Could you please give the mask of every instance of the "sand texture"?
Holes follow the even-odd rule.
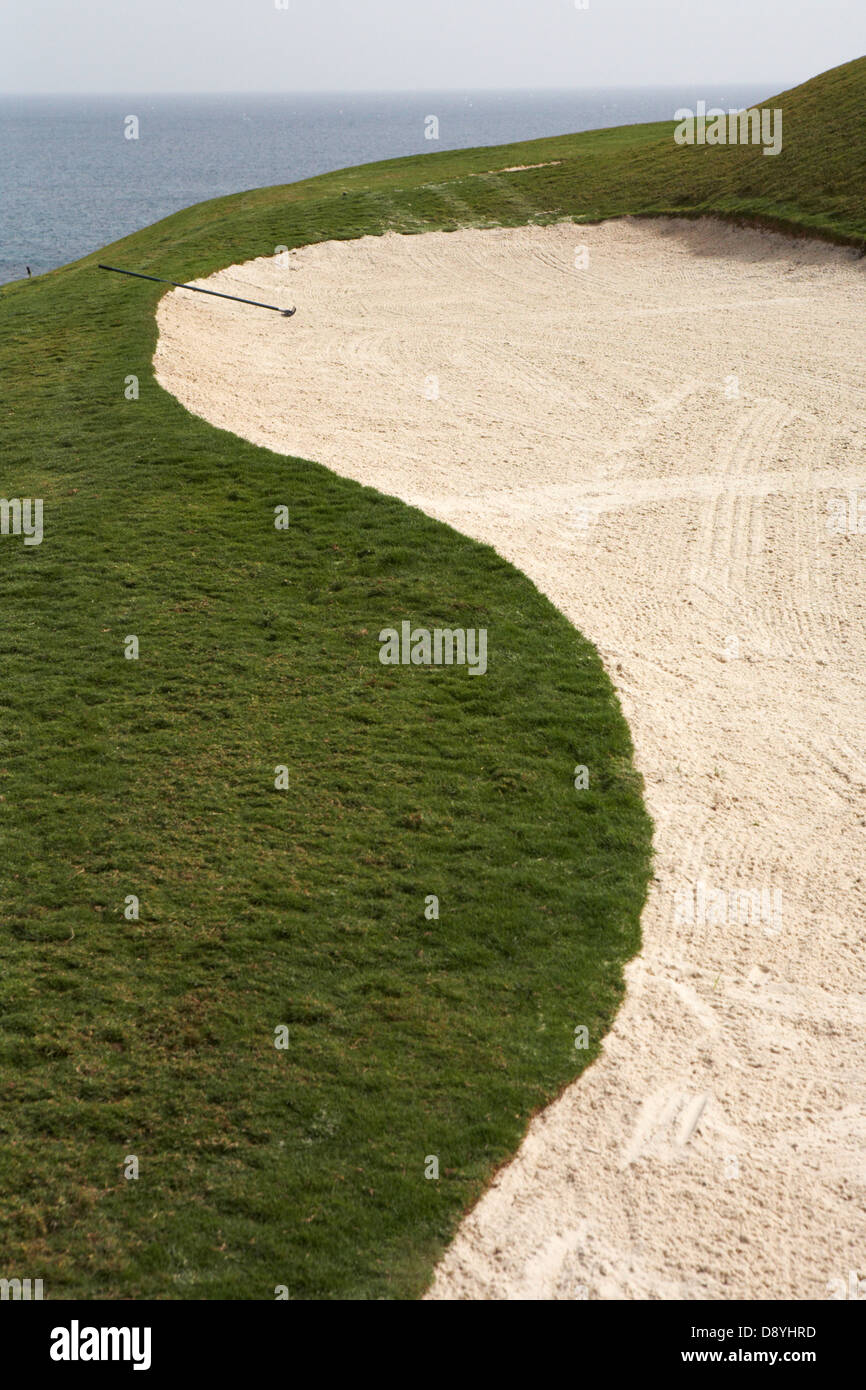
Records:
[[[629,721],[656,831],[656,875],[643,917],[644,951],[627,969],[627,997],[598,1061],[532,1124],[520,1149],[464,1223],[435,1276],[431,1298],[827,1298],[827,1281],[866,1273],[866,1005],[863,976],[866,905],[866,263],[847,250],[718,223],[626,220],[591,227],[564,225],[332,241],[216,274],[208,287],[299,308],[294,319],[174,290],[159,305],[158,380],[195,414],[273,450],[308,458],[400,498],[495,548],[526,573],[599,648]],[[495,634],[490,634],[488,681],[496,678]]]

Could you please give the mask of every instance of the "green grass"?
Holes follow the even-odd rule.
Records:
[[[776,160],[749,149],[678,149],[665,124],[395,161],[214,201],[182,212],[66,269],[0,289],[3,455],[0,495],[45,498],[44,545],[0,537],[0,834],[2,838],[0,1032],[0,1275],[45,1278],[46,1296],[268,1299],[284,1283],[293,1298],[418,1296],[463,1213],[518,1144],[529,1118],[594,1058],[622,997],[622,964],[635,953],[650,864],[650,830],[619,705],[593,649],[524,577],[497,556],[410,508],[303,461],[272,455],[192,418],[152,380],[157,287],[96,272],[97,259],[184,279],[287,246],[385,231],[673,212],[752,217],[864,245],[864,59],[772,102],[785,108],[785,150]],[[489,629],[489,673],[381,667],[376,634],[401,622]],[[556,159],[556,167],[481,178],[487,169]],[[576,762],[592,770],[588,793],[571,785]],[[290,792],[273,790],[275,765],[290,767]],[[123,918],[126,895],[141,897],[140,921]],[[292,510],[287,534],[272,526],[277,504]],[[424,919],[425,895],[439,895],[441,919]],[[140,660],[122,658],[128,633],[140,637]],[[575,1052],[574,1027],[589,1027],[591,1049]],[[141,378],[141,399],[123,399],[128,374]],[[427,1154],[440,1158],[440,1181],[424,1180]],[[123,1178],[126,1154],[140,1160],[138,1181]],[[279,1024],[291,1030],[287,1052],[272,1045]]]

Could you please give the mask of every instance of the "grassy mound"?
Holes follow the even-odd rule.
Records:
[[[0,289],[4,496],[45,498],[44,544],[1,536],[0,829],[3,841],[0,1048],[3,1087],[0,1270],[45,1280],[47,1297],[269,1298],[284,1284],[293,1298],[416,1296],[465,1210],[517,1145],[529,1118],[594,1057],[622,996],[622,965],[637,949],[651,844],[626,727],[597,655],[527,580],[493,553],[397,502],[303,461],[279,457],[193,419],[152,380],[157,287],[97,273],[99,258],[183,280],[287,246],[369,233],[674,211],[756,216],[866,244],[862,131],[855,126],[866,82],[863,59],[785,95],[785,150],[774,160],[748,149],[676,148],[667,124],[397,161],[210,202],[184,211],[68,268]],[[490,671],[381,667],[376,634],[406,619],[425,626],[488,628]],[[590,791],[573,789],[575,763],[590,767]],[[506,175],[489,170],[557,160],[553,166]],[[274,507],[290,507],[290,530],[274,530]],[[289,791],[274,789],[276,766],[289,767]],[[139,637],[139,660],[123,658],[128,635]],[[590,1048],[574,1050],[577,1026],[588,1027]],[[439,897],[439,920],[424,917],[427,896]],[[130,894],[141,900],[138,921],[124,915]],[[124,398],[129,376],[140,379],[140,399]],[[439,1181],[424,1178],[429,1156],[439,1159]]]

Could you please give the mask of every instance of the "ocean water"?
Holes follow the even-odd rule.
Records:
[[[511,142],[621,124],[670,119],[680,105],[694,109],[699,98],[726,109],[760,102],[779,87],[770,82],[761,86],[657,88],[527,92],[417,93],[251,96],[0,97],[0,283],[55,268],[198,201],[255,187],[286,183],[347,166],[406,155]],[[439,140],[425,139],[425,121],[432,114],[439,119]],[[125,138],[126,117],[138,117],[139,139]]]

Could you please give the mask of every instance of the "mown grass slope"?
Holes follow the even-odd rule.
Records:
[[[4,871],[0,879],[0,1086],[0,1274],[45,1278],[47,1297],[271,1298],[280,1284],[295,1298],[417,1296],[465,1209],[517,1144],[529,1117],[595,1056],[622,995],[622,964],[637,950],[651,839],[624,721],[596,654],[525,578],[488,550],[394,501],[303,461],[275,456],[195,420],[153,382],[157,286],[98,273],[100,259],[180,279],[312,240],[383,232],[674,211],[754,216],[865,243],[862,110],[866,64],[862,59],[785,96],[785,150],[776,160],[749,149],[675,148],[667,124],[403,160],[198,205],[63,270],[0,290],[3,453],[0,496],[45,498],[45,541],[37,548],[0,536],[0,823]],[[406,618],[425,626],[487,627],[490,671],[381,667],[376,634]],[[514,163],[562,163],[514,174],[487,173]],[[590,791],[573,788],[575,763],[590,767]],[[274,507],[291,510],[289,532],[274,530]],[[274,790],[275,766],[289,767],[290,790]],[[139,661],[123,658],[128,634],[140,639]],[[576,1026],[588,1026],[590,1049],[574,1050]],[[440,898],[439,920],[423,915],[428,894]],[[130,894],[141,900],[139,921],[123,915]],[[124,398],[129,375],[140,378],[140,399]],[[423,1176],[430,1155],[440,1160],[439,1181]],[[139,1179],[123,1177],[128,1155],[139,1159]],[[278,1026],[289,1027],[288,1049],[273,1046]]]

